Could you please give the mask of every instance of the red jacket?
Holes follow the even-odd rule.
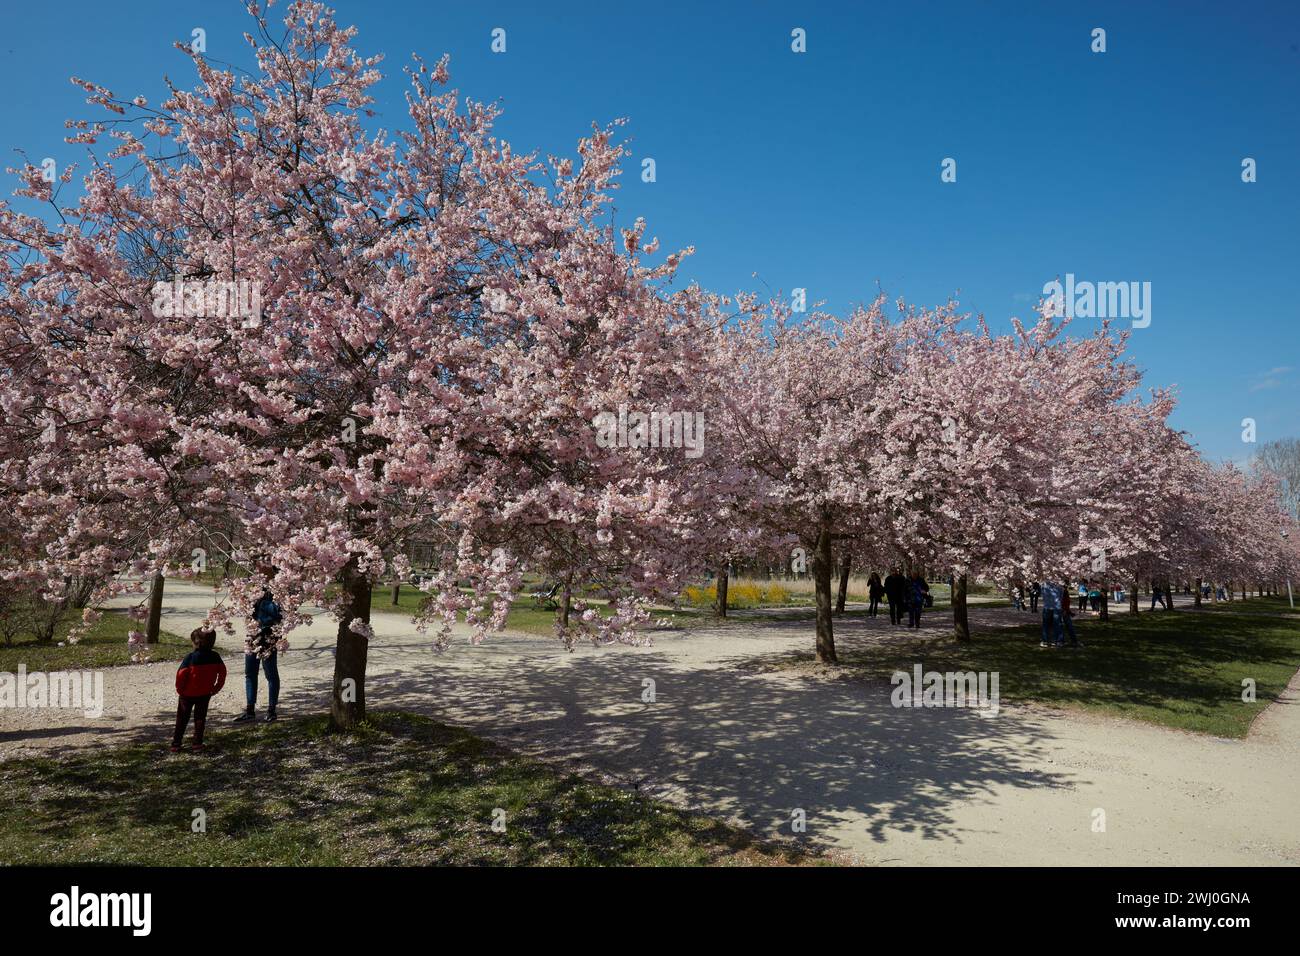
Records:
[[[176,690],[179,695],[185,697],[200,697],[213,695],[220,691],[224,685],[227,674],[226,668],[220,656],[212,649],[195,650],[185,657],[176,675]]]

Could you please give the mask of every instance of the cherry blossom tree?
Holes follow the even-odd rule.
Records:
[[[594,128],[572,159],[519,154],[492,133],[496,110],[447,90],[447,60],[408,67],[407,127],[392,135],[367,126],[380,57],[362,57],[323,5],[294,1],[279,30],[252,4],[253,72],[219,69],[186,46],[199,80],[154,106],[78,79],[104,120],[70,122],[73,142],[115,144],[93,160],[77,202],[62,204],[32,166],[22,170],[21,196],[53,206],[45,218],[0,205],[0,390],[3,493],[21,546],[8,572],[59,581],[73,574],[184,572],[194,551],[218,529],[239,541],[250,575],[236,579],[210,619],[233,629],[262,587],[271,586],[286,609],[285,633],[304,621],[302,605],[324,605],[339,621],[331,717],[342,728],[363,719],[371,590],[386,572],[402,574],[401,542],[416,534],[440,537],[449,556],[419,620],[443,639],[459,613],[481,634],[502,623],[526,560],[564,573],[568,587],[593,578],[626,600],[596,637],[625,639],[643,614],[630,601],[673,590],[692,517],[688,501],[677,501],[670,449],[602,448],[592,418],[625,404],[656,407],[690,374],[695,294],[668,287],[682,254],[659,258],[642,222],[621,233],[610,224],[610,195],[623,153],[615,126]],[[98,597],[129,586],[113,579]]]
[[[815,583],[817,658],[824,663],[836,662],[832,617],[832,576],[837,541],[845,554],[856,548],[898,552],[925,537],[916,503],[896,500],[887,508],[886,491],[906,468],[910,448],[893,423],[914,413],[903,406],[905,376],[917,366],[908,357],[945,333],[958,319],[950,307],[924,311],[901,306],[898,317],[887,316],[883,297],[842,317],[816,312],[802,317],[778,300],[764,305],[751,295],[737,298],[737,318],[720,329],[712,350],[722,461],[746,474],[748,492],[736,501],[737,518],[760,529],[770,545],[793,542],[807,558]]]
[[[978,572],[996,579],[1017,580],[1059,574],[1077,565],[1078,552],[1090,544],[1081,533],[1081,502],[1106,493],[1097,479],[1106,472],[1108,420],[1137,380],[1137,372],[1122,358],[1126,339],[1103,325],[1094,335],[1079,340],[1066,337],[1067,322],[1055,320],[1045,303],[1037,322],[1029,329],[1015,321],[1013,334],[994,336],[980,318],[971,329],[953,328],[925,348],[910,351],[904,414],[892,426],[893,436],[907,447],[904,454],[893,459],[903,465],[884,491],[891,514],[921,501],[925,533],[915,549],[928,565],[952,569],[954,630],[959,641],[971,638],[964,597],[968,577]]]
[[[1071,573],[1103,554],[1109,578],[1204,573],[1240,581],[1273,582],[1295,553],[1281,536],[1276,481],[1210,469],[1168,424],[1172,396],[1133,397],[1140,376],[1122,357],[1125,339],[1108,328],[1073,340],[1051,313],[1005,337],[965,325],[956,305],[888,310],[882,297],[841,317],[741,295],[732,303],[674,282],[686,250],[664,256],[642,220],[619,229],[611,200],[625,153],[617,123],[594,127],[571,158],[519,153],[493,133],[497,110],[448,90],[448,62],[413,61],[401,130],[376,130],[371,110],[380,57],[363,57],[323,5],[296,0],[275,27],[262,7],[251,4],[251,71],[219,68],[185,45],[198,79],[192,90],[172,84],[158,106],[77,78],[102,119],[70,121],[70,139],[91,151],[81,196],[65,202],[75,170],[51,185],[30,164],[18,171],[20,200],[47,204],[43,215],[0,202],[0,525],[4,587],[35,587],[51,602],[94,604],[162,573],[190,574],[210,557],[247,565],[209,617],[234,633],[262,588],[271,586],[285,609],[284,634],[322,605],[338,621],[331,719],[343,728],[363,719],[372,587],[403,572],[408,541],[434,540],[445,557],[416,621],[440,647],[463,618],[476,640],[503,623],[525,568],[540,570],[563,587],[556,632],[565,640],[634,641],[652,602],[673,599],[685,579],[743,554],[802,551],[814,571],[817,658],[834,663],[832,570],[836,562],[892,559],[992,576]],[[611,615],[585,603],[594,589],[612,602]]]

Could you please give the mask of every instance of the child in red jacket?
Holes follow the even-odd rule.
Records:
[[[195,650],[185,657],[176,675],[176,685],[179,701],[171,753],[179,752],[186,727],[192,712],[194,719],[194,741],[192,750],[196,752],[203,750],[203,737],[210,698],[224,686],[227,674],[225,665],[214,649],[216,638],[215,629],[195,628],[190,637]]]

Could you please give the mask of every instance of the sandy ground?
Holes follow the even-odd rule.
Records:
[[[565,763],[688,807],[748,824],[761,834],[790,834],[794,812],[802,810],[808,825],[802,839],[874,864],[1008,864],[1229,865],[1300,864],[1300,678],[1259,718],[1246,741],[1216,739],[1130,722],[1006,704],[994,719],[961,709],[894,709],[888,685],[747,670],[743,665],[757,656],[811,646],[809,623],[774,621],[658,633],[654,646],[563,649],[549,638],[503,633],[476,647],[463,640],[438,654],[403,615],[376,614],[367,688],[369,706],[418,710],[505,742],[517,750]],[[173,663],[106,669],[105,713],[93,721],[73,711],[0,711],[0,758],[141,740],[165,744],[174,712]],[[321,712],[328,704],[335,626],[326,616],[290,636],[294,648],[280,659],[282,715]],[[210,589],[169,581],[163,628],[187,634],[214,599]],[[212,704],[208,736],[217,747],[243,703],[242,656],[234,646],[224,646],[231,682]],[[845,649],[895,637],[884,617],[838,623],[836,641]],[[975,609],[976,628],[1032,620],[1009,610]],[[927,629],[946,630],[947,615],[932,614]],[[642,701],[646,680],[654,680],[655,702]],[[1103,811],[1105,832],[1093,829]]]

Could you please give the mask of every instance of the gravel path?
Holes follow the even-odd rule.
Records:
[[[810,624],[772,620],[660,633],[654,646],[560,649],[550,638],[502,633],[475,647],[462,639],[439,655],[402,615],[375,614],[367,694],[371,707],[419,710],[502,741],[522,751],[560,761],[684,805],[746,823],[762,833],[790,833],[793,813],[803,810],[809,840],[868,864],[1010,864],[1229,865],[1300,864],[1300,674],[1280,701],[1259,717],[1247,741],[1221,740],[1132,722],[1006,704],[995,719],[960,709],[894,709],[887,686],[785,673],[750,673],[738,665],[757,656],[810,647]],[[104,716],[93,720],[71,711],[0,711],[0,758],[141,740],[165,743],[174,711],[173,663],[107,669]],[[335,625],[325,615],[290,637],[294,648],[280,659],[283,715],[314,713],[327,708]],[[163,628],[188,634],[214,599],[210,589],[169,581]],[[242,705],[242,655],[237,647],[223,646],[232,679],[210,708],[209,736],[217,747]],[[891,639],[888,617],[837,624],[837,642],[847,647]],[[977,628],[1030,620],[1009,610],[974,608]],[[927,629],[939,633],[948,624],[946,615],[934,614]],[[646,680],[654,680],[655,702],[643,702]],[[1105,832],[1095,832],[1098,811],[1105,812]]]

